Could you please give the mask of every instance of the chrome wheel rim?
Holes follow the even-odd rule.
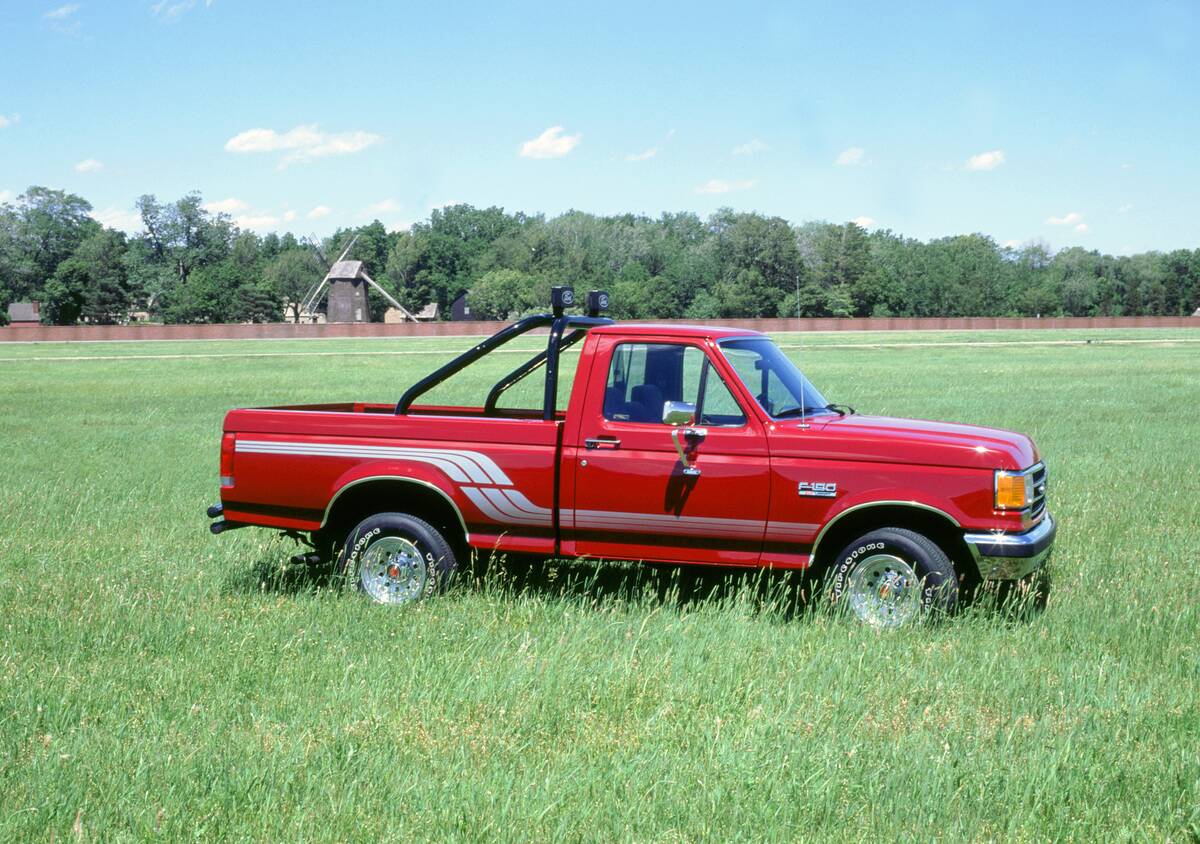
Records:
[[[859,620],[873,627],[886,628],[897,628],[910,622],[918,614],[920,599],[920,585],[915,572],[909,562],[890,554],[875,554],[863,560],[851,573],[848,590],[848,601],[850,609]]]
[[[360,565],[360,583],[364,592],[375,602],[386,604],[395,604],[411,602],[420,599],[429,578],[429,570],[424,556],[412,542],[402,537],[386,536],[377,540],[366,549]]]

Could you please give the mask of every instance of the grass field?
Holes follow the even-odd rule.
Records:
[[[683,600],[667,575],[627,566],[552,565],[537,577],[504,565],[430,603],[402,612],[373,607],[285,564],[294,546],[262,530],[210,537],[202,509],[216,499],[217,447],[221,415],[235,405],[396,399],[404,387],[470,339],[0,345],[0,431],[4,469],[0,504],[0,840],[545,840],[1078,839],[1195,841],[1200,835],[1200,428],[1200,331],[1098,331],[787,335],[779,338],[827,397],[865,412],[930,417],[1016,428],[1035,436],[1050,467],[1050,507],[1061,522],[1048,611],[1026,620],[977,609],[940,626],[884,635],[823,612],[798,609],[770,586],[732,578],[706,599]],[[518,361],[511,355],[450,387],[448,398],[467,398]]]

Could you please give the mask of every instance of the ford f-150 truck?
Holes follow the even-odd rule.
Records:
[[[471,549],[560,557],[789,569],[821,568],[834,599],[865,624],[895,628],[956,607],[961,587],[989,579],[1014,580],[1031,575],[1049,556],[1057,527],[1046,507],[1046,469],[1032,440],[1022,434],[979,426],[863,415],[827,401],[771,339],[755,331],[687,325],[619,324],[600,315],[608,295],[592,291],[584,314],[566,314],[575,302],[571,288],[554,288],[553,313],[528,317],[501,330],[411,387],[396,404],[332,404],[233,410],[225,417],[220,456],[220,502],[208,510],[213,533],[251,525],[281,530],[310,542],[323,558],[335,561],[372,601],[401,605],[440,592]],[[497,382],[478,407],[417,404],[419,396],[511,340],[536,329],[549,329],[548,345]],[[505,407],[506,391],[536,373],[541,380],[539,408]],[[582,343],[565,408],[558,398],[564,350]]]

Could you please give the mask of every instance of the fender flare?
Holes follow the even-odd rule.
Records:
[[[872,508],[883,507],[905,507],[932,513],[944,518],[956,528],[962,529],[960,521],[944,508],[925,503],[911,498],[868,499],[841,509],[825,523],[818,533],[809,552],[809,560],[815,560],[822,540],[843,517]]]
[[[464,537],[469,541],[470,535],[461,508],[447,488],[453,486],[438,477],[436,472],[422,472],[414,466],[396,463],[392,464],[359,465],[352,468],[338,478],[332,486],[333,491],[325,508],[319,529],[324,529],[337,502],[346,491],[365,483],[378,482],[388,482],[421,486],[433,491],[443,498],[453,511],[463,532]],[[424,475],[433,475],[432,479]]]

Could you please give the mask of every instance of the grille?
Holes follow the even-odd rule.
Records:
[[[1047,474],[1046,467],[1042,463],[1032,472],[1033,488],[1033,496],[1029,512],[1032,520],[1038,519],[1045,510],[1046,504]]]

